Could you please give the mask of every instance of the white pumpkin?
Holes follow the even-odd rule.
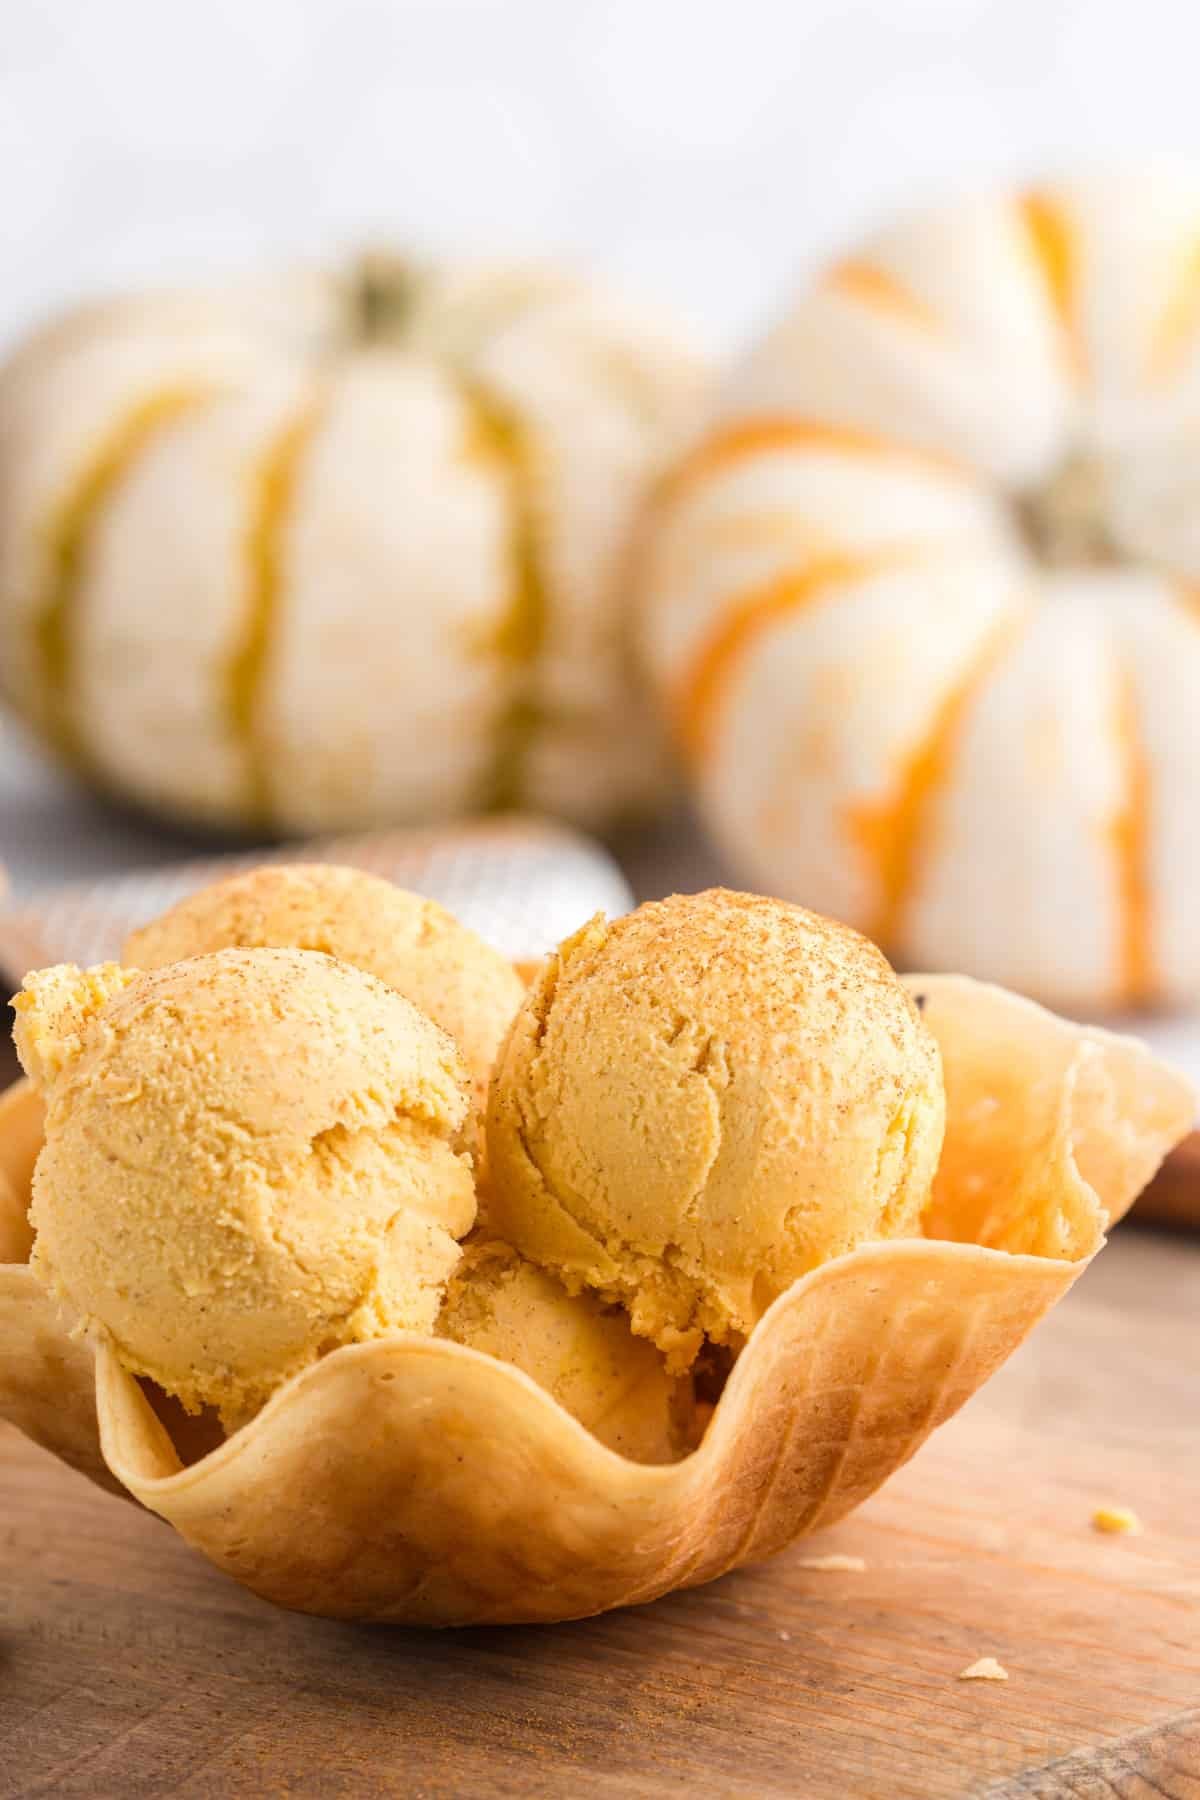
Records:
[[[8,699],[97,782],[154,810],[222,826],[303,832],[446,815],[519,802],[594,824],[645,806],[657,793],[662,762],[629,654],[627,557],[630,522],[648,483],[694,419],[701,367],[670,331],[582,282],[545,267],[417,267],[375,258],[344,279],[301,274],[223,292],[124,300],[85,309],[32,339],[0,375],[0,668]]]
[[[744,879],[865,928],[902,964],[961,968],[1076,1008],[1141,1005],[1200,996],[1200,175],[1164,168],[961,203],[887,231],[820,275],[725,385],[711,432],[665,482],[645,569],[647,655],[679,734],[704,817]]]

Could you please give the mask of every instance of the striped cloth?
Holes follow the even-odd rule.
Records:
[[[165,911],[186,894],[236,870],[268,862],[328,861],[365,869],[438,901],[515,963],[536,960],[599,909],[616,916],[631,907],[632,895],[613,859],[595,843],[563,826],[514,817],[449,828],[386,831],[236,855],[223,855],[41,891],[0,910],[0,968],[15,984],[28,969],[66,960],[84,965],[118,956],[127,933]]]

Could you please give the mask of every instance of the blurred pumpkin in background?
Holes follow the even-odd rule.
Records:
[[[865,928],[902,964],[964,969],[1071,1007],[1098,1008],[1185,1000],[1200,988],[1200,177],[1162,167],[965,201],[886,231],[822,272],[726,383],[710,433],[665,482],[646,570],[647,647],[706,818],[743,878]]]
[[[419,266],[373,257],[344,278],[304,273],[226,291],[122,300],[82,310],[27,342],[0,375],[0,668],[8,700],[75,766],[108,790],[180,819],[269,832],[307,832],[526,804],[595,825],[652,803],[662,775],[649,708],[634,678],[628,627],[628,532],[647,483],[695,417],[700,365],[670,330],[581,281],[544,267]]]

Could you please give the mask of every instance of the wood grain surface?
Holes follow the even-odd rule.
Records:
[[[987,1789],[986,1800],[1049,1800],[1067,1794],[1083,1800],[1148,1800],[1155,1794],[1166,1800],[1193,1800],[1200,1792],[1200,1709],[1100,1749],[1073,1753],[1039,1770],[1032,1770]]]
[[[1200,1232],[1200,1132],[1195,1132],[1181,1144],[1167,1160],[1154,1181],[1138,1201],[1138,1213],[1142,1219]]]
[[[349,1627],[280,1613],[236,1589],[154,1519],[93,1489],[5,1428],[0,1429],[0,1796],[463,1795],[799,1796],[816,1800],[925,1800],[985,1796],[1200,1797],[1200,1433],[1195,1352],[1200,1311],[1200,1245],[1123,1228],[1073,1294],[1002,1374],[854,1519],[775,1561],[648,1607],[566,1627],[437,1634]],[[1132,1506],[1146,1524],[1141,1537],[1103,1537],[1088,1522],[1102,1500]],[[1007,1683],[958,1681],[958,1672],[988,1654],[1010,1671]],[[805,1558],[836,1552],[866,1559],[863,1571],[820,1571]]]

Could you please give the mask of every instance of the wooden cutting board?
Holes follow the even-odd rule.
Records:
[[[815,1800],[960,1800],[960,1796],[1200,1800],[1200,1243],[1123,1228],[1071,1296],[1002,1374],[855,1518],[777,1560],[652,1606],[564,1627],[436,1634],[350,1627],[280,1613],[236,1589],[154,1519],[94,1489],[0,1427],[0,1796],[520,1796],[784,1796]],[[1101,1500],[1134,1507],[1146,1526],[1140,1537],[1102,1537],[1088,1523]],[[1006,1683],[958,1681],[959,1671],[989,1654],[1010,1672]],[[835,1553],[864,1559],[865,1569],[820,1570],[805,1559]]]

